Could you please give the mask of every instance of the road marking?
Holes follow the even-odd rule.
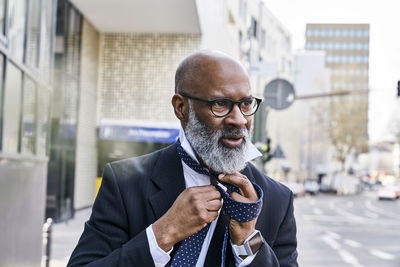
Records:
[[[391,212],[390,211],[381,209],[373,205],[371,201],[370,200],[366,200],[365,203],[366,208],[374,212],[379,213],[386,216],[391,217],[395,219],[400,219],[399,215]]]
[[[340,245],[336,240],[331,237],[327,235],[324,235],[322,238],[323,241],[333,249],[336,250],[340,249]]]
[[[379,215],[373,212],[366,210],[365,209],[364,214],[365,216],[375,219],[379,218]]]
[[[363,226],[369,225],[372,223],[367,220],[371,220],[371,218],[365,218],[364,221],[355,220],[352,218],[343,216],[325,215],[317,215],[313,214],[305,215],[307,214],[303,215],[302,214],[302,218],[307,221],[313,221],[313,222],[317,221],[326,223],[335,224],[341,223],[341,224],[345,223],[358,226],[362,225]],[[374,221],[373,224],[377,226],[388,227],[397,227],[399,226],[399,222],[395,221],[389,222],[391,221]]]
[[[394,255],[378,250],[375,249],[368,251],[373,255],[381,259],[387,260],[391,260],[395,259],[395,256]]]
[[[318,208],[314,208],[313,211],[316,215],[323,215],[324,214],[322,210]]]
[[[364,267],[358,261],[358,259],[345,249],[342,249],[340,243],[335,240],[342,238],[337,233],[331,232],[326,232],[326,234],[321,237],[322,241],[323,241],[330,247],[334,250],[338,252],[339,256],[341,257],[344,262],[354,267]]]
[[[364,221],[367,220],[363,217],[358,216],[344,210],[345,209],[340,209],[339,207],[335,207],[335,201],[333,200],[331,200],[329,204],[329,206],[330,208],[335,210],[336,213],[340,214],[349,218],[352,218],[352,220],[356,221],[360,223],[366,222]]]
[[[361,243],[358,242],[353,240],[346,239],[345,241],[344,239],[344,243],[350,246],[355,248],[359,248],[361,247]]]
[[[344,261],[352,266],[357,267],[361,267],[364,265],[362,265],[358,262],[357,258],[352,255],[352,254],[345,250],[341,249],[337,251],[338,252],[340,256],[343,260]]]
[[[334,232],[328,231],[324,232],[330,237],[334,238],[335,239],[339,239],[342,237],[340,235]]]

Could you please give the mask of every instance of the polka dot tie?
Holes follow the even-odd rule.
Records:
[[[253,185],[259,195],[259,199],[255,202],[247,203],[240,202],[233,200],[227,192],[219,185],[214,185],[221,193],[223,200],[223,211],[228,217],[240,222],[246,222],[257,218],[261,211],[262,206],[263,192],[261,188],[257,184],[253,183]],[[209,224],[196,233],[182,241],[177,251],[172,260],[171,265],[172,267],[183,266],[187,267],[196,265],[203,243],[211,224]],[[177,152],[183,162],[199,174],[203,174],[213,178],[225,186],[230,190],[239,193],[241,191],[236,187],[230,184],[220,181],[216,175],[211,174],[208,170],[204,168],[196,161],[190,157],[182,147],[179,140],[177,142]],[[222,261],[221,266],[224,266],[225,260],[225,254],[228,236],[228,228],[227,226],[224,237],[224,242],[222,250]]]

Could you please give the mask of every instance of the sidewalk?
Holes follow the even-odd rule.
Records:
[[[76,212],[74,218],[65,222],[53,224],[52,239],[51,254],[50,267],[65,267],[71,254],[79,239],[79,238],[83,231],[85,221],[87,221],[91,213],[91,207]]]

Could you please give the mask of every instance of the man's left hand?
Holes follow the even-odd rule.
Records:
[[[251,182],[250,182],[246,176],[238,172],[231,174],[221,174],[218,178],[222,181],[230,184],[235,186],[239,189],[241,194],[234,192],[228,192],[233,199],[240,202],[256,202],[259,197]],[[248,236],[249,236],[255,231],[255,227],[257,219],[256,217],[255,219],[247,222],[239,222],[235,220],[231,219],[229,227],[231,241],[236,245],[242,245]]]

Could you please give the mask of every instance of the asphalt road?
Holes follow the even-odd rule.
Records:
[[[377,200],[377,192],[369,192],[353,196],[321,195],[295,198],[295,213],[297,222],[298,236],[299,265],[306,267],[344,267],[348,266],[357,267],[400,267],[400,200],[392,201]]]
[[[353,196],[321,195],[295,198],[295,212],[298,230],[299,266],[305,267],[400,267],[400,199],[396,201],[378,201],[375,192]],[[59,267],[66,266],[67,261],[83,230],[84,222],[90,217],[90,208],[76,212],[74,219],[64,223],[54,224],[51,260],[50,267]]]

